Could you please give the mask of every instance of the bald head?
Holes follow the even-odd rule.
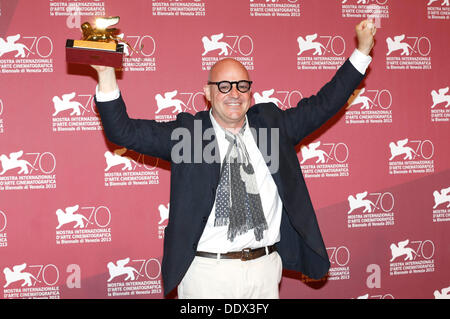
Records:
[[[233,132],[237,133],[244,123],[245,115],[251,104],[251,91],[242,92],[237,89],[237,82],[243,80],[250,81],[249,75],[247,69],[239,62],[230,58],[226,58],[214,64],[209,73],[208,82],[215,82],[228,81],[234,83],[231,87],[231,90],[225,93],[220,92],[217,85],[209,83],[204,86],[205,97],[210,102],[213,116],[217,122],[222,128],[229,129]]]
[[[238,80],[250,80],[248,72],[246,68],[238,61],[234,59],[230,58],[226,58],[217,62],[211,67],[208,78],[208,81],[215,81],[230,80],[230,76],[234,77],[238,76]]]

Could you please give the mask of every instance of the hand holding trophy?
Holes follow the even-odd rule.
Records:
[[[103,18],[96,18],[94,29],[89,22],[84,22],[81,26],[82,35],[82,40],[74,40],[68,39],[66,42],[66,61],[70,63],[74,63],[116,67],[122,67],[122,62],[124,49],[124,45],[118,42],[123,42],[122,39],[117,36],[118,32],[118,28],[109,28],[119,22],[120,17],[107,17]]]

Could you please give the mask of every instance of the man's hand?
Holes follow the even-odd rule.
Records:
[[[111,92],[118,88],[118,86],[116,80],[115,70],[113,67],[101,66],[92,65],[93,68],[97,71],[98,77],[98,89],[100,92],[107,93]]]
[[[369,55],[370,52],[374,45],[374,37],[376,32],[376,28],[372,20],[371,19],[367,19],[360,22],[355,28],[356,33],[358,41],[358,50],[367,55]]]

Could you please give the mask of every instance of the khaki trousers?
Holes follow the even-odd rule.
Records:
[[[238,259],[220,259],[208,258],[196,256],[180,284],[178,286],[178,299],[185,299],[279,299],[279,284],[281,280],[282,272],[282,263],[279,254],[275,251],[268,255],[265,255],[256,259],[245,261]]]

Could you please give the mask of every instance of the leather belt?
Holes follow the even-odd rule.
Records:
[[[245,261],[255,259],[266,255],[266,247],[267,249],[267,255],[275,251],[276,251],[276,245],[271,246],[263,247],[255,249],[246,248],[241,251],[232,252],[224,253],[214,253],[198,251],[196,252],[196,256],[209,258],[220,259],[239,259]]]

